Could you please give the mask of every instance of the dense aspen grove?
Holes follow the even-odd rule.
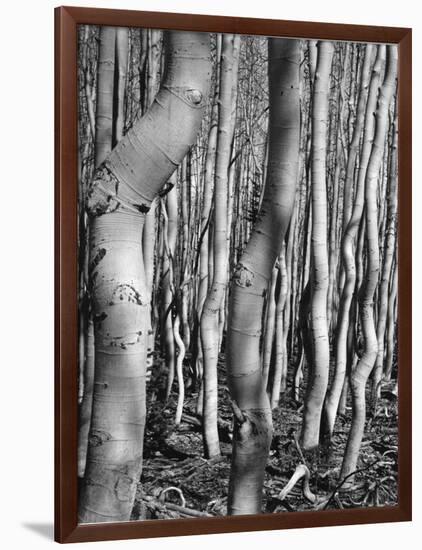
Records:
[[[78,461],[80,522],[93,522],[282,512],[397,504],[397,121],[396,110],[397,54],[396,46],[128,28],[80,26],[78,32],[79,158],[79,438]]]

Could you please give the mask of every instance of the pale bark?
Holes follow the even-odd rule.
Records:
[[[204,370],[204,387],[203,420],[205,453],[207,457],[220,456],[220,450],[217,426],[217,365],[219,349],[219,312],[223,302],[227,283],[227,254],[226,250],[227,226],[228,172],[231,154],[232,133],[233,129],[231,118],[232,95],[237,77],[235,58],[239,54],[238,49],[239,45],[235,35],[223,35],[219,99],[219,109],[214,192],[214,234],[213,245],[214,249],[213,276],[212,283],[203,306],[200,325]]]
[[[337,322],[335,346],[335,371],[332,383],[325,399],[321,431],[324,442],[328,444],[333,432],[336,417],[345,377],[348,358],[348,348],[347,343],[350,318],[350,311],[356,280],[356,270],[353,249],[362,215],[364,203],[364,182],[373,132],[373,111],[375,110],[381,60],[380,57],[371,77],[371,61],[375,47],[369,44],[366,46],[360,86],[357,114],[348,156],[344,192],[342,252],[342,263],[345,274],[345,280],[340,301]],[[354,173],[359,149],[359,142],[364,128],[362,151],[360,158],[359,171],[354,202],[352,202]],[[349,213],[349,205],[353,205],[353,210]]]
[[[389,106],[395,90],[397,67],[397,46],[387,46],[387,64],[383,83],[379,94],[376,114],[375,133],[365,180],[365,205],[367,263],[365,280],[361,293],[362,297],[360,301],[360,315],[364,341],[364,351],[350,377],[350,383],[352,395],[352,423],[347,443],[341,471],[341,478],[349,475],[356,470],[357,462],[364,429],[366,409],[365,394],[366,382],[374,366],[378,350],[378,344],[374,318],[374,308],[373,304],[374,296],[378,284],[379,264],[379,249],[377,216],[378,212],[376,196],[380,169],[387,130]],[[353,483],[353,475],[346,483]]]
[[[180,335],[180,315],[177,311],[175,318],[173,326],[174,333],[174,337],[178,350],[176,362],[176,373],[178,385],[178,395],[175,418],[175,424],[176,426],[180,425],[183,410],[185,390],[183,375],[183,362],[185,355],[185,345]]]
[[[327,313],[328,272],[327,233],[326,164],[329,82],[330,72],[334,48],[331,42],[319,42],[316,72],[314,83],[312,109],[312,188],[312,227],[311,250],[312,269],[311,276],[311,327],[312,349],[312,364],[309,369],[307,392],[305,401],[302,428],[300,439],[302,447],[306,450],[310,450],[318,446],[321,416],[328,380],[330,355],[328,334]]]
[[[262,329],[261,322],[265,295],[275,261],[280,252],[285,232],[288,226],[294,203],[298,169],[300,120],[299,91],[299,69],[300,53],[298,40],[269,39],[269,82],[270,96],[268,168],[263,201],[256,225],[233,276],[229,310],[227,354],[228,380],[236,414],[228,502],[228,515],[261,513],[263,479],[272,433],[271,408],[262,375],[259,344]]]
[[[95,135],[94,148],[94,165],[96,169],[112,149],[113,123],[113,102],[115,59],[115,28],[102,27],[100,33],[96,122],[96,131],[91,134]],[[79,412],[78,423],[78,476],[82,478],[85,473],[86,459],[88,447],[88,437],[90,428],[92,412],[93,392],[95,360],[95,341],[92,308],[92,303],[87,303],[87,313],[81,310],[80,321],[86,328],[85,341],[83,347],[84,360],[83,377],[83,396]],[[89,241],[90,227],[88,215],[84,212],[84,225],[80,229],[84,228],[85,234],[79,237],[85,239],[84,246],[84,263],[82,275],[80,282],[81,290],[83,285],[89,286]],[[90,293],[87,288],[88,297]]]
[[[384,371],[384,377],[386,381],[390,380],[392,375],[394,358],[395,344],[396,321],[397,317],[397,279],[398,275],[397,270],[397,261],[395,261],[392,269],[389,295],[387,319],[386,342],[386,355]]]
[[[142,466],[142,452],[145,415],[146,338],[148,307],[142,252],[142,237],[145,215],[153,199],[181,161],[196,138],[208,94],[210,67],[210,47],[208,34],[170,31],[167,35],[167,71],[161,88],[153,104],[143,118],[137,121],[107,157],[94,176],[87,208],[91,214],[90,273],[95,325],[95,371],[92,418],[89,440],[86,471],[79,502],[79,521],[84,522],[129,521]]]
[[[78,477],[83,478],[85,473],[86,460],[88,445],[88,437],[91,421],[94,375],[94,329],[92,315],[87,320],[86,338],[84,347],[83,394],[82,401],[80,405],[78,428]]]
[[[170,178],[170,184],[174,186],[168,193],[161,203],[162,215],[164,219],[163,230],[164,255],[163,264],[162,293],[163,300],[162,307],[162,312],[163,316],[161,324],[162,335],[165,351],[165,358],[167,370],[166,395],[166,400],[169,398],[172,388],[176,370],[176,355],[173,326],[173,315],[175,294],[174,283],[174,270],[173,265],[176,248],[178,217],[177,192],[176,185],[176,173]]]
[[[95,124],[94,91],[94,87],[92,83],[93,78],[89,73],[89,64],[88,60],[89,52],[88,43],[90,39],[90,28],[87,24],[85,28],[83,50],[81,63],[83,72],[84,84],[84,90],[91,135],[93,139],[95,139],[96,129]]]
[[[143,237],[143,254],[148,300],[152,299],[156,241],[156,208],[157,202],[155,199],[151,204],[150,209],[146,215]],[[145,108],[149,108],[152,103],[157,92],[159,81],[159,64],[160,54],[159,41],[161,36],[161,32],[149,29],[146,31],[148,39],[148,52],[144,52],[148,60],[147,84],[146,89]],[[154,317],[154,309],[150,308],[148,335],[148,362],[151,363],[155,345],[155,330],[157,321]],[[175,185],[175,180],[171,183]]]
[[[148,295],[148,302],[152,299],[154,276],[154,270],[156,246],[156,225],[155,221],[156,215],[157,200],[153,200],[150,210],[146,215],[142,241],[147,295]],[[155,346],[155,335],[156,321],[154,318],[154,312],[152,307],[150,307],[148,334],[148,359],[150,362],[150,358]]]
[[[129,32],[128,28],[116,27],[116,50],[115,61],[116,65],[115,69],[117,73],[115,79],[117,82],[116,90],[114,96],[115,112],[113,117],[114,129],[113,146],[122,139],[124,131],[125,121],[125,112],[124,108],[125,104],[125,94],[128,56],[128,50]]]
[[[96,166],[100,166],[111,150],[113,145],[112,141],[113,137],[113,102],[114,90],[115,56],[116,28],[103,26],[100,30],[100,39],[98,69],[97,99],[96,112],[96,128],[95,151]]]
[[[276,285],[279,269],[277,265],[273,269],[270,281],[268,293],[266,316],[263,347],[263,364],[262,373],[265,385],[267,385],[270,367],[273,346],[275,323],[276,320],[275,315],[276,311],[275,294]]]
[[[279,258],[279,273],[280,283],[279,294],[275,310],[275,325],[276,323],[274,350],[274,373],[271,391],[271,408],[274,409],[279,405],[280,393],[282,387],[283,377],[287,368],[286,329],[284,319],[284,314],[288,290],[288,276],[286,267],[285,250],[284,247]]]
[[[385,352],[386,348],[385,341],[389,300],[389,286],[391,275],[396,244],[397,190],[397,134],[398,136],[396,120],[393,126],[392,148],[390,160],[389,179],[389,186],[387,200],[387,226],[385,234],[385,241],[383,265],[379,291],[378,296],[379,309],[378,314],[377,329],[378,351],[372,383],[373,387],[373,400],[376,401],[380,396]]]
[[[209,267],[210,245],[211,238],[210,233],[210,223],[212,202],[214,187],[214,167],[217,138],[218,116],[218,98],[219,62],[221,54],[221,36],[217,43],[217,56],[216,79],[213,103],[211,110],[211,115],[206,154],[205,159],[205,167],[203,189],[203,194],[200,225],[199,278],[199,282],[197,300],[197,322],[199,326],[203,307],[208,291],[210,275]],[[200,389],[198,394],[197,407],[197,413],[202,416],[203,410],[203,357],[200,330],[198,326],[196,367],[198,375],[200,379]]]

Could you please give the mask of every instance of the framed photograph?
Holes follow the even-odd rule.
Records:
[[[56,221],[55,460],[55,537],[58,543],[411,520],[411,29],[66,7],[55,12]]]

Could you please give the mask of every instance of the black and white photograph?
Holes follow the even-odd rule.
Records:
[[[398,187],[397,45],[89,25],[79,25],[77,54],[78,116],[78,511],[80,524],[296,512],[397,506],[398,502],[398,257],[397,235]]]

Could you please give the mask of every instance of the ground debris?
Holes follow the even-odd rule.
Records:
[[[144,460],[141,482],[138,487],[133,519],[195,517],[199,515],[226,516],[233,424],[233,411],[225,383],[224,360],[219,360],[219,427],[222,455],[218,460],[205,460],[204,455],[201,428],[201,420],[196,411],[197,388],[193,385],[188,389],[180,428],[175,428],[174,421],[177,397],[177,385],[166,404],[160,398],[160,388],[165,386],[165,371],[162,367],[162,359],[157,358],[156,374],[152,374],[153,383],[149,384],[148,395],[150,400],[145,435]],[[379,413],[368,421],[360,456],[360,468],[364,470],[357,474],[352,491],[336,491],[343,454],[351,419],[351,408],[347,409],[346,414],[337,420],[330,452],[318,454],[310,460],[305,456],[310,471],[309,491],[316,496],[315,503],[304,497],[301,482],[294,486],[284,499],[280,500],[279,495],[303,460],[296,441],[300,428],[301,414],[294,405],[288,388],[273,416],[274,433],[266,469],[263,509],[265,513],[311,510],[326,508],[344,508],[397,505],[398,467],[397,401],[380,399]],[[165,503],[159,501],[159,494],[172,487],[177,490],[166,492]],[[177,489],[183,494],[184,502],[183,507]],[[388,408],[388,414],[383,414],[384,406]],[[365,466],[373,463],[371,467],[364,471]]]

